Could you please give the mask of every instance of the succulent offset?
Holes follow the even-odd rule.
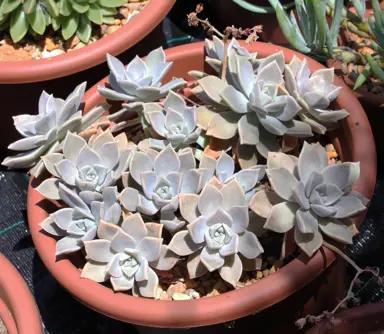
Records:
[[[24,138],[17,141],[9,145],[9,149],[22,152],[21,154],[5,158],[2,165],[12,168],[30,168],[34,166],[36,167],[30,172],[37,177],[40,173],[44,163],[39,158],[43,155],[53,153],[60,149],[62,142],[68,131],[78,133],[90,127],[99,125],[97,123],[108,107],[108,104],[102,104],[94,108],[83,116],[82,112],[79,108],[85,91],[86,83],[83,83],[75,88],[65,101],[47,94],[44,90],[40,97],[38,107],[38,115],[21,115],[14,117],[14,122],[16,129]]]
[[[56,256],[72,253],[77,251],[84,247],[84,242],[93,240],[96,236],[97,229],[100,221],[108,222],[114,225],[118,224],[120,220],[122,211],[120,206],[117,201],[117,187],[108,187],[104,188],[100,201],[92,201],[89,206],[79,197],[77,193],[60,183],[59,189],[60,197],[69,207],[63,208],[48,216],[40,225],[45,231],[52,235],[63,238],[58,241],[56,245]]]
[[[276,194],[272,196],[262,192],[256,193],[251,204],[252,211],[267,219],[264,228],[280,233],[285,233],[294,227],[295,231],[294,235],[297,245],[310,257],[321,247],[323,238],[320,232],[342,243],[352,244],[353,229],[348,226],[352,223],[344,219],[352,217],[365,210],[368,201],[364,196],[352,190],[353,185],[357,182],[360,174],[359,163],[348,162],[328,165],[328,157],[325,149],[318,144],[311,145],[305,142],[299,158],[280,153],[270,153],[266,172],[272,187]]]
[[[173,63],[166,61],[166,55],[161,47],[149,53],[144,61],[137,56],[125,67],[118,59],[108,54],[107,59],[108,65],[111,72],[109,76],[109,84],[111,88],[100,86],[97,88],[101,95],[110,100],[133,102],[153,102],[167,95],[169,91],[181,87],[186,83],[182,78],[175,79],[163,85],[161,82],[170,69]]]
[[[168,246],[171,251],[181,256],[188,256],[188,270],[190,278],[196,278],[210,271],[218,270],[223,279],[235,287],[243,271],[243,265],[239,253],[247,259],[255,259],[263,252],[263,248],[254,233],[247,230],[249,223],[249,211],[244,192],[237,180],[235,179],[225,185],[221,185],[219,190],[217,185],[209,183],[205,186],[200,195],[192,194],[180,195],[180,210],[183,217],[188,223],[187,230],[176,233]]]
[[[109,130],[103,131],[99,131],[90,138],[88,143],[81,137],[75,134],[68,132],[63,145],[63,154],[57,153],[45,156],[43,160],[46,167],[56,178],[50,178],[45,181],[36,189],[46,197],[53,199],[60,199],[59,186],[61,182],[71,187],[75,187],[79,192],[79,196],[87,203],[103,199],[101,193],[105,187],[114,186],[117,181],[128,168],[132,152],[136,149],[135,145],[130,145],[125,134],[114,137]]]

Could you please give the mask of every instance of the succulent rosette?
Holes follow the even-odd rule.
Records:
[[[102,199],[101,193],[105,187],[113,186],[120,177],[128,168],[132,151],[135,151],[135,145],[130,145],[124,132],[115,138],[109,130],[103,131],[99,131],[89,139],[88,143],[81,137],[75,134],[69,132],[64,140],[63,149],[63,153],[55,153],[44,157],[43,160],[46,167],[54,177],[46,180],[36,189],[46,197],[53,199],[60,199],[58,184],[62,182],[69,186],[79,190],[79,196],[87,203]]]
[[[98,106],[83,116],[81,110],[79,110],[86,86],[85,82],[75,88],[76,89],[64,100],[48,95],[44,90],[40,97],[38,107],[39,108],[38,115],[21,115],[14,117],[14,124],[16,129],[24,138],[10,144],[8,148],[17,151],[25,152],[14,156],[8,157],[1,164],[10,168],[31,168],[37,163],[39,164],[30,172],[37,177],[42,171],[43,164],[39,160],[41,156],[54,152],[59,149],[60,143],[65,137],[68,131],[75,132],[81,132],[94,124],[105,112],[108,106],[106,104]]]
[[[117,187],[105,187],[102,194],[102,201],[94,201],[88,205],[81,199],[75,191],[70,189],[63,184],[59,184],[59,190],[60,198],[68,207],[60,209],[47,217],[40,225],[46,232],[54,236],[63,237],[56,243],[56,256],[72,253],[77,251],[84,247],[84,242],[92,240],[96,237],[97,228],[101,220],[116,225],[119,223],[121,216],[121,209],[120,205],[117,201]]]
[[[247,169],[243,169],[235,173],[235,162],[226,152],[222,151],[221,155],[217,160],[205,154],[203,154],[200,162],[199,169],[203,174],[203,178],[202,185],[204,186],[207,182],[211,181],[213,177],[216,177],[218,181],[223,184],[227,184],[234,179],[239,183],[245,194],[247,204],[258,189],[256,186],[265,175],[265,170],[266,166],[261,165],[257,165]]]
[[[164,108],[159,105],[154,103],[144,104],[143,109],[144,115],[147,121],[154,131],[156,135],[164,138],[163,140],[159,139],[152,139],[151,144],[164,149],[170,142],[173,147],[185,147],[196,142],[200,136],[201,128],[197,127],[197,115],[196,106],[188,107],[182,97],[171,90],[164,101]]]
[[[301,113],[303,120],[309,124],[315,132],[322,134],[326,133],[327,127],[332,127],[332,124],[350,115],[346,110],[328,110],[330,103],[336,99],[342,88],[333,84],[334,78],[334,69],[330,68],[317,70],[311,76],[309,67],[306,59],[300,60],[298,57],[294,56],[290,64],[286,65],[285,69],[286,87],[289,92],[299,103],[303,109]]]
[[[294,98],[284,91],[283,69],[284,59],[281,53],[264,59],[259,65],[255,76],[252,65],[247,58],[236,53],[232,53],[228,60],[228,67],[232,85],[214,76],[206,76],[198,81],[199,86],[195,91],[200,98],[214,104],[215,108],[203,106],[198,109],[199,115],[198,125],[207,131],[207,135],[220,139],[227,140],[238,134],[240,146],[238,152],[240,160],[245,156],[249,156],[256,149],[262,156],[267,157],[269,151],[279,151],[280,147],[277,141],[277,136],[288,135],[298,137],[308,137],[313,135],[309,125],[295,119],[301,108]],[[258,162],[254,158],[253,163]]]
[[[164,85],[161,82],[170,69],[173,63],[167,62],[164,51],[161,47],[149,53],[145,60],[140,59],[137,55],[126,67],[116,58],[107,53],[107,60],[109,68],[111,72],[109,78],[109,84],[111,88],[100,86],[98,88],[99,93],[107,99],[117,101],[140,102],[154,102],[166,96],[170,90],[178,89],[187,83],[181,78],[174,79]]]
[[[326,150],[318,144],[311,145],[305,142],[298,159],[282,153],[269,153],[266,173],[274,191],[275,195],[261,191],[255,194],[251,204],[251,209],[257,214],[267,219],[263,228],[280,233],[285,233],[295,227],[294,237],[297,244],[308,256],[312,256],[322,245],[323,239],[321,232],[327,236],[345,244],[352,244],[352,238],[354,234],[353,226],[348,218],[352,217],[365,210],[368,200],[360,194],[352,190],[353,185],[357,182],[360,174],[359,163],[351,162],[328,165],[328,158]]]
[[[200,195],[194,194],[179,195],[180,199],[180,211],[184,219],[188,222],[187,229],[176,233],[168,246],[169,250],[181,256],[188,256],[188,270],[190,278],[196,278],[210,271],[218,270],[221,277],[235,287],[243,271],[243,263],[240,254],[247,260],[255,260],[263,252],[263,248],[255,234],[247,230],[249,223],[249,211],[244,192],[237,180],[233,179],[229,184],[219,186],[209,183],[204,187]]]
[[[102,282],[110,280],[112,286],[115,291],[127,291],[132,289],[132,293],[137,296],[152,298],[154,297],[159,281],[156,273],[151,267],[156,268],[158,267],[171,269],[178,257],[163,259],[162,242],[161,234],[162,228],[162,224],[145,223],[139,213],[127,217],[122,223],[121,228],[101,221],[98,231],[98,235],[100,239],[91,241],[85,242],[85,250],[87,254],[87,262],[82,271],[81,277],[91,279],[97,282]]]
[[[161,218],[160,222],[170,231],[174,231],[182,227],[185,223],[176,217],[175,212],[178,208],[178,195],[185,193],[197,193],[201,188],[201,179],[202,175],[200,171],[196,169],[196,161],[191,149],[187,148],[176,153],[170,143],[166,148],[160,151],[159,153],[153,150],[146,152],[139,151],[135,152],[130,163],[129,171],[131,177],[138,187],[126,187],[121,193],[119,198],[124,207],[128,210],[133,212],[137,211],[143,214],[151,216],[161,211]]]

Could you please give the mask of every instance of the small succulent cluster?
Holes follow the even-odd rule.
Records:
[[[157,272],[170,270],[180,262],[186,263],[190,279],[217,270],[222,279],[235,288],[243,272],[260,269],[262,255],[264,251],[262,237],[269,231],[284,233],[295,227],[295,242],[310,257],[321,247],[323,234],[343,243],[351,243],[355,231],[350,218],[364,210],[368,200],[351,189],[360,176],[359,163],[328,164],[327,152],[318,144],[309,144],[301,139],[297,141],[302,149],[298,157],[282,152],[280,137],[287,135],[299,138],[312,136],[312,131],[325,132],[328,126],[347,116],[346,111],[329,111],[330,105],[341,89],[333,85],[333,70],[319,70],[311,75],[307,62],[295,58],[287,66],[282,52],[260,60],[233,40],[227,50],[222,42],[216,39],[207,42],[208,63],[219,72],[223,71],[227,51],[228,69],[225,79],[195,71],[191,73],[199,80],[192,88],[196,103],[176,90],[185,84],[183,79],[175,79],[163,85],[162,80],[172,65],[166,59],[162,49],[153,50],[144,61],[136,57],[126,68],[114,57],[107,56],[111,72],[107,86],[97,88],[105,98],[122,102],[122,110],[100,119],[106,105],[83,116],[78,107],[85,87],[80,85],[65,101],[43,94],[40,100],[38,116],[24,115],[15,118],[15,125],[25,138],[11,145],[12,149],[31,150],[23,155],[6,159],[4,163],[11,167],[31,167],[42,154],[38,170],[48,170],[52,176],[42,181],[36,190],[47,198],[61,201],[63,207],[48,216],[41,226],[47,233],[60,238],[56,245],[56,256],[62,256],[84,248],[87,262],[81,276],[99,282],[110,281],[115,292],[131,290],[135,296],[154,297],[159,281]],[[266,164],[256,164],[259,159]]]
[[[43,35],[49,25],[56,31],[60,30],[65,41],[76,34],[84,44],[88,42],[91,36],[93,23],[98,25],[114,23],[114,16],[117,12],[117,8],[125,4],[127,0],[40,0],[0,0],[0,29],[9,29],[12,40],[16,43],[23,39],[28,32],[40,35]]]

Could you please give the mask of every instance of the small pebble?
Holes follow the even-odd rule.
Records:
[[[256,276],[256,278],[260,280],[261,279],[263,278],[263,273],[261,271],[257,271]]]
[[[265,278],[269,276],[269,270],[265,269],[267,270],[263,270],[262,275],[263,273],[263,277],[265,277]]]
[[[175,300],[179,300],[177,301],[184,300],[189,300],[192,298],[188,295],[183,293],[176,292],[172,295],[172,299]]]

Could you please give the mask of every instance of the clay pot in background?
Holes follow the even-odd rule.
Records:
[[[331,60],[327,60],[327,67],[335,67],[335,74],[337,74],[353,92],[363,107],[371,125],[373,134],[375,139],[378,160],[380,166],[384,161],[384,134],[383,130],[384,120],[384,94],[375,94],[368,91],[366,87],[363,86],[356,90],[353,90],[354,84],[355,84],[348,76],[344,74],[341,68],[342,63],[338,60]]]
[[[104,37],[98,41],[81,49],[75,50],[62,55],[47,59],[15,62],[0,62],[0,89],[2,132],[0,138],[0,160],[12,154],[7,149],[8,145],[21,137],[13,126],[12,116],[23,114],[37,114],[38,100],[41,92],[45,90],[56,97],[66,98],[79,83],[87,81],[89,87],[93,86],[99,79],[109,73],[106,61],[106,54],[118,55],[124,63],[128,63],[136,54],[144,56],[152,50],[163,45],[162,21],[172,7],[176,0],[153,0],[133,19],[113,34]],[[139,42],[146,36],[145,40]]]
[[[307,332],[307,334],[378,334],[384,332],[384,303],[376,303],[352,308],[336,314],[333,320],[324,320]]]
[[[297,333],[293,321],[304,314],[316,314],[335,305],[344,293],[343,271],[344,263],[340,260],[335,267],[335,255],[327,249],[322,249],[310,260],[303,254],[293,260],[276,273],[252,285],[214,297],[187,301],[164,301],[133,297],[127,294],[113,292],[110,288],[87,279],[80,279],[80,269],[84,263],[81,253],[57,261],[55,255],[56,240],[43,233],[39,224],[48,216],[47,209],[43,204],[50,204],[32,187],[36,180],[32,179],[28,192],[28,219],[33,240],[40,257],[53,276],[77,299],[89,307],[107,316],[127,322],[144,326],[178,328],[206,326],[236,319],[252,314],[247,320],[257,325],[258,329],[270,333]],[[342,128],[330,135],[343,161],[361,161],[361,178],[354,189],[371,199],[376,179],[376,157],[375,146],[370,126],[362,107],[349,89],[343,89],[336,101],[336,107],[348,109],[351,115],[340,123]],[[185,74],[191,70],[204,70],[204,43],[194,43],[166,50],[167,60],[175,62],[164,82],[174,77],[184,77],[187,81],[192,79]],[[261,58],[283,49],[286,59],[289,63],[294,55],[305,58],[302,54],[278,46],[262,43],[255,43],[247,48],[252,52],[258,52]],[[106,101],[98,94],[96,84],[84,96],[85,108],[86,112],[99,103]],[[325,68],[313,59],[307,58],[311,71]],[[334,84],[346,87],[340,79],[336,78]],[[109,79],[105,78],[99,84],[103,85]],[[248,331],[250,325],[244,327]],[[244,323],[242,318],[238,323]]]
[[[251,12],[239,6],[231,0],[208,0],[208,4],[211,16],[209,19],[213,25],[221,30],[225,29],[228,26],[232,26],[246,28],[251,28],[257,25],[263,25],[263,31],[260,35],[260,41],[283,45],[288,43],[278,23],[275,13],[269,14],[260,14]],[[269,8],[270,5],[268,0],[246,0],[253,5],[268,6]],[[286,4],[291,1],[284,0],[279,3]]]
[[[0,253],[0,316],[9,334],[43,334],[42,326],[39,312],[33,297],[27,285],[15,267]]]

